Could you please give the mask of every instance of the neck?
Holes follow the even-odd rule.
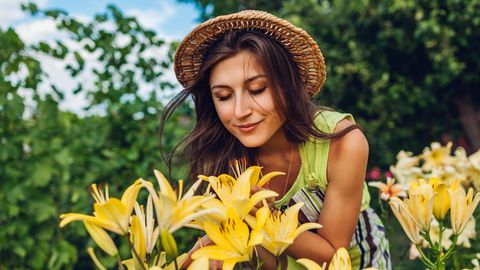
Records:
[[[257,155],[257,160],[261,162],[262,160],[269,159],[274,159],[280,161],[290,162],[291,156],[292,151],[295,151],[295,144],[287,140],[284,134],[283,130],[278,130],[267,143],[258,148]]]
[[[274,171],[280,171],[285,173],[285,176],[278,176],[276,181],[268,184],[268,188],[278,193],[280,197],[279,198],[283,197],[292,183],[296,178],[301,164],[297,144],[291,142],[287,140],[282,130],[279,130],[268,142],[261,147],[258,148],[255,157],[258,165],[262,166],[262,173],[266,173]]]

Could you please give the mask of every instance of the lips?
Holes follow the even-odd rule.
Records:
[[[244,132],[248,132],[253,130],[258,126],[261,121],[253,123],[249,123],[242,125],[236,125],[236,126],[240,131]]]

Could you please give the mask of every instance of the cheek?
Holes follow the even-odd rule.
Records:
[[[264,95],[260,97],[255,98],[255,102],[257,105],[259,110],[260,110],[264,113],[280,119],[281,119],[280,114],[275,105],[273,98],[270,93],[268,95]]]
[[[228,102],[214,102],[215,108],[215,109],[220,120],[224,125],[229,122],[233,115],[233,110],[231,105],[228,105]]]

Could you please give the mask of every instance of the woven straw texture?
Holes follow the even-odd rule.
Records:
[[[230,30],[249,29],[259,31],[275,39],[289,51],[300,70],[306,90],[310,96],[316,95],[320,90],[326,79],[326,70],[324,58],[316,42],[302,29],[285,20],[279,18],[267,12],[251,10],[247,10],[236,13],[217,17],[207,21],[197,26],[182,42],[178,48],[174,60],[174,67],[177,78],[182,85],[186,88],[193,81],[201,66],[208,47],[226,32]]]

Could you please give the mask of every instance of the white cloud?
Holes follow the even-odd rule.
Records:
[[[10,0],[0,0],[0,26],[8,26],[12,25],[21,20],[27,17],[27,14],[20,9],[21,3],[26,1]],[[40,7],[46,7],[48,0],[38,0],[32,2],[36,3]]]
[[[164,30],[169,25],[169,19],[175,16],[181,16],[181,14],[177,14],[175,7],[170,1],[163,1],[159,2],[159,6],[154,9],[129,9],[125,11],[125,14],[136,17],[140,24],[146,28],[156,30],[157,34],[167,41],[171,41],[180,38],[177,36],[170,36],[165,33]]]
[[[168,2],[162,1],[158,7],[154,9],[138,9],[136,8],[132,9],[128,9],[125,13],[130,16],[135,16],[144,27],[156,29],[168,22],[168,18],[172,16],[178,15],[175,11],[175,6]]]
[[[127,16],[132,16],[137,18],[141,25],[147,28],[155,29],[159,27],[165,19],[165,18],[169,14],[165,14],[156,10],[144,10],[138,9],[134,8],[136,9],[130,9],[125,12]]]
[[[54,21],[46,18],[42,18],[44,19],[39,19],[19,24],[16,28],[16,31],[25,43],[30,44],[37,42],[41,40],[46,41],[57,39],[61,39],[62,35],[57,29]]]

